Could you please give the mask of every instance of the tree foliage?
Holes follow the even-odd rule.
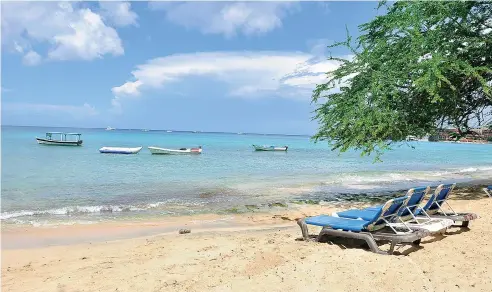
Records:
[[[328,74],[328,82],[318,85],[313,93],[313,102],[318,103],[315,117],[320,126],[317,134],[313,137],[315,141],[328,140],[333,142],[333,148],[343,152],[351,148],[362,151],[362,156],[376,152],[377,157],[395,142],[404,141],[408,135],[423,136],[435,133],[437,129],[450,125],[457,128],[460,135],[465,135],[470,132],[471,127],[490,123],[492,100],[492,2],[452,1],[434,1],[430,2],[410,1],[391,4],[382,1],[377,9],[387,9],[385,14],[359,26],[360,35],[355,41],[348,35],[347,40],[330,47],[344,46],[350,49],[353,57],[349,59],[329,58],[340,62],[340,66]]]

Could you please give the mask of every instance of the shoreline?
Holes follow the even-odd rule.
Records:
[[[239,229],[243,230],[271,228],[289,226],[296,223],[295,221],[302,217],[320,214],[329,214],[333,212],[350,208],[361,208],[382,202],[390,198],[404,194],[406,190],[392,192],[392,195],[371,197],[361,200],[362,196],[355,197],[353,201],[335,202],[307,202],[303,204],[283,205],[274,205],[267,209],[256,210],[251,208],[248,212],[228,213],[224,214],[210,213],[191,215],[165,216],[144,217],[139,220],[120,220],[101,222],[90,224],[79,224],[44,226],[2,224],[2,250],[29,249],[68,245],[104,242],[153,236],[177,234],[179,229],[185,228],[190,229],[194,233],[201,233],[211,231],[223,231]],[[492,183],[488,180],[458,184],[449,200],[477,200],[487,197],[481,188]]]
[[[483,193],[464,193],[456,192],[450,203],[457,212],[473,212],[481,216],[470,224],[470,228],[452,227],[444,236],[426,237],[419,247],[405,246],[397,248],[397,255],[390,256],[375,254],[347,242],[342,244],[310,242],[301,241],[301,232],[294,219],[298,216],[332,212],[325,206],[310,206],[301,213],[286,212],[287,220],[270,216],[251,216],[245,219],[243,227],[232,225],[225,228],[214,226],[202,229],[191,227],[191,234],[178,234],[177,230],[161,234],[115,240],[32,248],[6,249],[2,246],[2,290],[9,291],[274,291],[326,291],[328,286],[333,291],[355,291],[361,287],[368,291],[394,291],[398,289],[409,291],[490,291],[492,287],[492,274],[490,268],[492,253],[489,228],[492,223],[492,200]],[[71,227],[63,232],[65,236],[75,235],[80,229]],[[273,224],[281,219],[283,224]]]
[[[220,187],[213,189],[203,189],[194,195],[188,194],[182,202],[177,201],[173,198],[165,198],[143,203],[111,203],[95,205],[73,204],[73,205],[48,208],[29,208],[2,212],[0,219],[4,229],[23,228],[30,226],[38,228],[46,228],[67,225],[101,224],[107,222],[151,221],[157,218],[168,218],[192,216],[206,216],[211,214],[228,215],[269,212],[277,208],[286,209],[296,209],[304,204],[315,205],[319,204],[336,206],[354,202],[378,203],[392,197],[396,194],[406,192],[407,188],[427,185],[436,186],[442,183],[456,182],[459,188],[470,186],[488,185],[492,184],[492,179],[485,178],[492,175],[492,168],[484,166],[480,169],[474,168],[465,168],[458,172],[473,174],[468,177],[457,175],[455,179],[425,180],[421,179],[403,179],[397,183],[389,184],[376,176],[370,181],[332,181],[324,182],[320,181],[283,186],[279,185],[264,189],[251,188],[251,194],[247,189]],[[439,172],[435,175],[444,175]]]

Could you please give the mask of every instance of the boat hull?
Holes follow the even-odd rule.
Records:
[[[36,138],[37,143],[40,144],[47,145],[66,146],[81,146],[83,142],[82,140],[76,141],[62,141],[52,140],[41,138]]]
[[[175,155],[194,154],[201,154],[202,150],[201,148],[189,148],[185,150],[173,149],[169,149],[157,147],[148,147],[148,148],[152,154],[159,155]]]
[[[142,148],[142,147],[129,148],[117,147],[103,147],[99,149],[100,154],[101,153],[108,154],[135,154],[139,153]]]
[[[263,146],[253,145],[255,151],[287,151],[288,147],[288,146],[283,147],[267,146]]]

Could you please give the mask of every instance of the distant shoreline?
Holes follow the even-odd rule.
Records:
[[[492,144],[492,142],[486,141],[465,141],[467,142],[459,141],[448,141],[442,140],[444,141],[435,141],[438,142],[450,143],[463,144]]]

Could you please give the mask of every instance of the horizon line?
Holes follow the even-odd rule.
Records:
[[[315,134],[291,134],[269,133],[265,133],[243,132],[232,132],[212,131],[190,130],[185,130],[163,129],[159,129],[137,128],[112,128],[115,130],[136,130],[143,131],[141,130],[156,131],[168,131],[188,133],[200,133],[219,134],[252,135],[267,135],[290,136],[300,136],[311,137]],[[107,128],[99,127],[80,127],[58,126],[43,126],[21,125],[6,125],[2,124],[1,127],[20,127],[43,128],[64,128],[81,129],[104,130]]]

